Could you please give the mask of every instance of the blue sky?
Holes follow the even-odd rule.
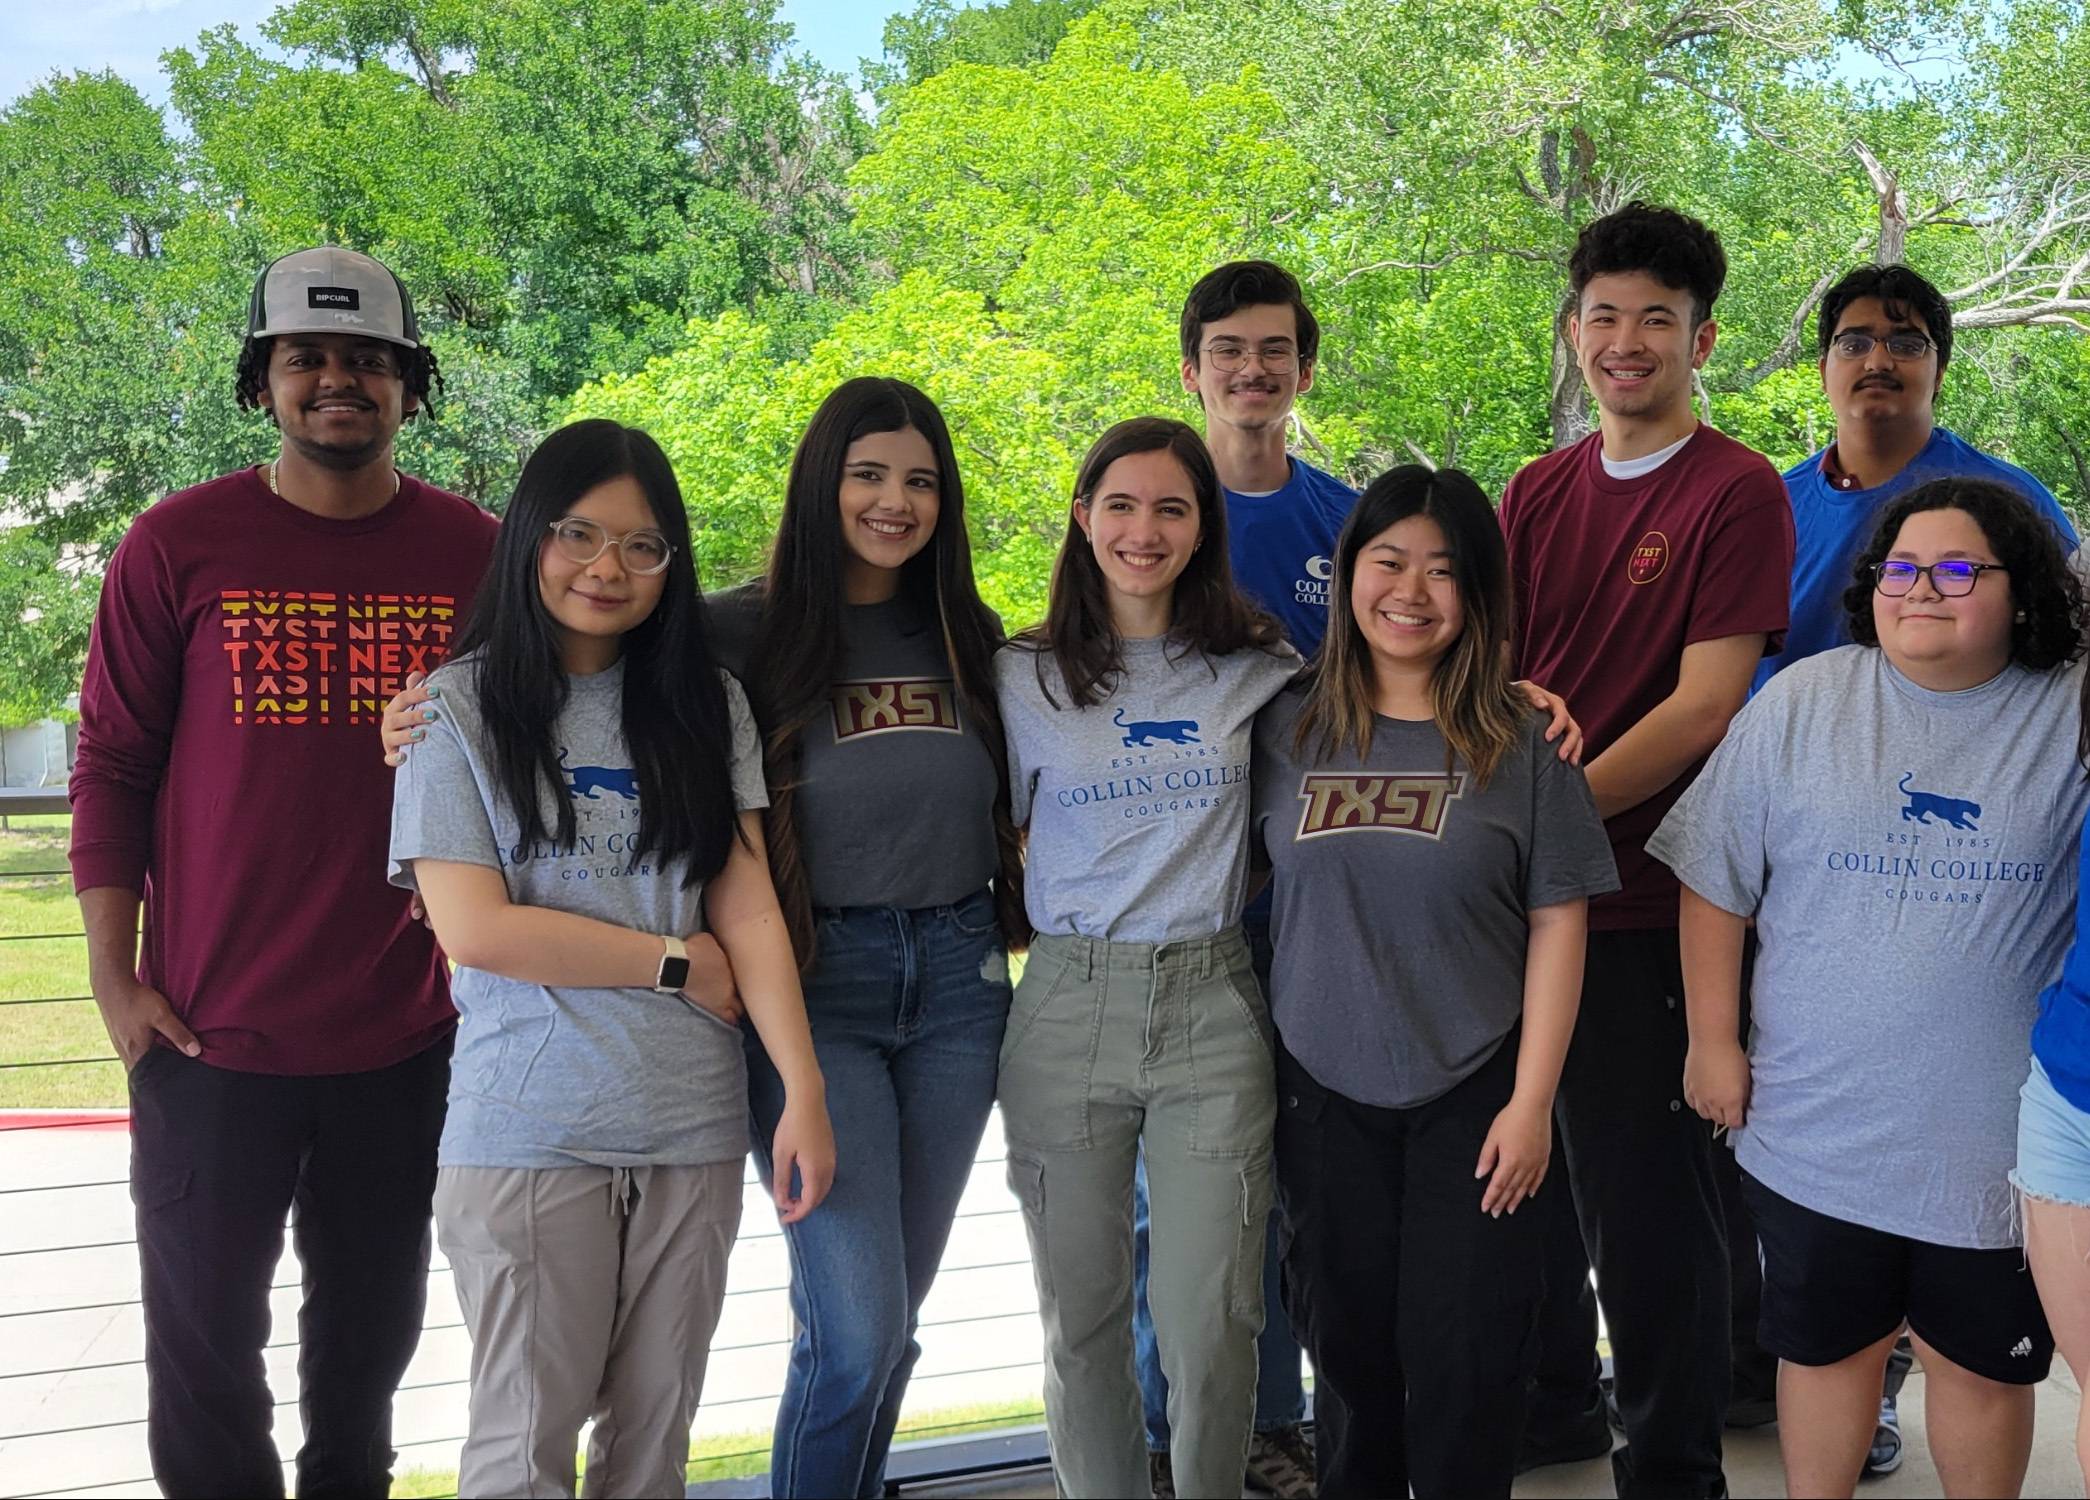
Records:
[[[231,21],[248,37],[281,0],[38,0],[0,0],[0,107],[54,71],[113,69],[157,101],[165,98],[158,62],[161,51],[191,43],[201,31]],[[912,8],[909,0],[780,0],[780,17],[794,26],[800,43],[826,64],[852,76],[861,58],[878,56],[885,17],[891,10]]]

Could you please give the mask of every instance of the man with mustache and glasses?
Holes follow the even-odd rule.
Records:
[[[1849,642],[1842,599],[1852,564],[1881,510],[1898,495],[1936,478],[1988,478],[2019,492],[2056,527],[2072,551],[2076,532],[2052,493],[2028,472],[1980,451],[1935,421],[1935,407],[1954,341],[1950,304],[1934,285],[1906,265],[1865,264],[1850,271],[1825,294],[1817,316],[1820,379],[1837,424],[1834,440],[1784,474],[1797,532],[1789,627],[1782,650],[1760,663],[1751,693],[1787,666]],[[1731,1153],[1719,1160],[1733,1255],[1735,1405],[1771,1406],[1777,1362],[1757,1347],[1754,1326],[1760,1298],[1760,1272]],[[1892,1473],[1903,1461],[1896,1400],[1913,1358],[1905,1336],[1890,1356],[1879,1422],[1864,1468],[1867,1475]]]
[[[301,1267],[298,1496],[383,1496],[391,1483],[391,1402],[421,1331],[431,1202],[454,1022],[443,955],[385,876],[393,778],[367,750],[387,697],[441,660],[488,562],[496,528],[486,511],[394,468],[393,437],[428,401],[438,376],[402,284],[374,259],[323,247],[278,258],[257,279],[234,383],[240,405],[267,410],[281,436],[275,458],[165,497],[131,524],[105,575],[82,688],[71,861],[87,939],[90,987],[130,1083],[133,1194],[141,1262],[150,1459],[168,1496],[284,1494],[263,1355],[286,1214]]]
[[[2070,551],[2077,545],[2074,530],[2054,496],[2028,472],[1980,451],[1935,421],[1935,406],[1953,346],[1952,310],[1938,289],[1908,266],[1867,264],[1848,272],[1823,298],[1817,320],[1821,384],[1837,422],[1833,441],[1783,475],[1795,518],[1796,546],[1789,626],[1782,650],[1761,662],[1753,686],[1759,688],[1780,670],[1821,651],[1849,643],[1840,601],[1852,561],[1887,502],[1917,485],[1945,477],[1990,479],[2018,491],[2059,529]]]

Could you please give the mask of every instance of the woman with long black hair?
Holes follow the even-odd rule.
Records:
[[[919,389],[895,379],[848,380],[829,395],[808,424],[792,464],[776,546],[765,579],[713,601],[722,655],[747,685],[766,741],[770,803],[766,821],[779,898],[805,973],[807,1008],[841,1153],[835,1190],[817,1218],[787,1226],[797,1332],[775,1431],[770,1477],[774,1496],[876,1496],[918,1345],[914,1337],[994,1100],[997,1057],[1009,1003],[1007,951],[1027,939],[991,662],[1002,628],[975,590],[959,466],[942,414]],[[759,1165],[772,1176],[787,1170],[762,1145],[789,1097],[764,1037],[750,1036],[748,1056]]]
[[[472,614],[451,660],[428,684],[443,705],[397,773],[391,852],[393,881],[417,890],[457,974],[452,988],[460,1018],[434,1211],[473,1343],[470,1429],[459,1468],[462,1494],[572,1494],[578,1432],[592,1418],[585,1487],[589,1495],[681,1493],[692,1422],[740,1213],[748,1116],[742,1035],[709,1011],[735,990],[765,1046],[784,1098],[764,1153],[776,1166],[776,1204],[788,1224],[812,1212],[834,1174],[834,1147],[787,931],[769,878],[758,811],[765,801],[755,728],[739,687],[717,666],[707,638],[682,499],[666,457],[643,432],[590,420],[555,431],[525,463]]]

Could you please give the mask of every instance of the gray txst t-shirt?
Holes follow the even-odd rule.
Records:
[[[1013,817],[1030,828],[1025,880],[1028,917],[1039,934],[1151,943],[1210,937],[1239,922],[1245,893],[1250,751],[1254,716],[1296,673],[1300,658],[1287,646],[1277,655],[1253,647],[1213,658],[1160,637],[1123,642],[1124,672],[1110,696],[1099,705],[1076,709],[1054,660],[1022,644],[1005,648],[995,659],[998,695],[1008,743]],[[1037,673],[1042,664],[1058,707],[1047,701]]]
[[[1844,646],[1792,666],[1774,678],[1736,718],[1720,748],[1647,846],[1693,890],[1725,911],[1756,916],[1760,947],[1752,986],[1751,1095],[1735,1148],[1740,1166],[1781,1195],[1831,1217],[1936,1244],[1997,1249],[2017,1243],[2006,1174],[2014,1163],[2017,1103],[2039,991],[2058,975],[2071,933],[2077,890],[2076,848],[2090,794],[2075,754],[2081,667],[2036,674],[2013,665],[1987,684],[1958,693],[1932,693],[1907,680],[1876,647]]]
[[[876,604],[843,607],[843,657],[827,703],[802,732],[797,824],[815,907],[930,907],[956,903],[986,887],[998,868],[992,810],[998,784],[991,754],[963,709],[937,620],[911,600],[899,598]],[[759,584],[714,597],[722,661],[743,674],[762,606]]]
[[[1370,753],[1360,759],[1350,744],[1325,761],[1294,750],[1294,730],[1306,696],[1294,689],[1263,711],[1255,732],[1253,837],[1270,859],[1274,893],[1272,1011],[1285,1046],[1319,1083],[1351,1099],[1381,1108],[1412,1108],[1443,1095],[1485,1064],[1522,1016],[1530,910],[1616,890],[1619,884],[1609,842],[1581,770],[1560,762],[1538,716],[1482,790],[1464,764],[1447,765],[1447,745],[1436,724],[1376,717]]]
[[[460,966],[451,989],[460,1016],[439,1164],[494,1167],[699,1165],[735,1159],[747,1150],[745,1065],[741,1032],[676,997],[644,989],[543,987]],[[681,866],[631,852],[640,830],[638,790],[621,729],[623,663],[594,676],[569,678],[570,698],[553,731],[576,821],[572,844],[525,843],[491,768],[491,748],[478,709],[475,666],[470,657],[436,672],[441,714],[396,774],[390,854],[392,883],[413,889],[412,860],[424,858],[482,865],[500,871],[512,902],[569,912],[650,933],[680,937],[705,930],[701,884],[683,889]],[[755,727],[739,685],[723,673],[731,716],[733,800],[742,810],[766,805]],[[542,792],[546,827],[555,828],[553,790]]]

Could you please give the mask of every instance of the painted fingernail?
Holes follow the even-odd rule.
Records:
[[[425,728],[417,728],[412,731],[411,739],[414,741],[420,741],[424,739],[426,732]]]
[[[440,690],[439,686],[431,684],[426,687],[427,696],[432,699],[440,697]]]
[[[432,709],[424,709],[421,716],[426,721],[434,721],[437,717],[436,712]]]

